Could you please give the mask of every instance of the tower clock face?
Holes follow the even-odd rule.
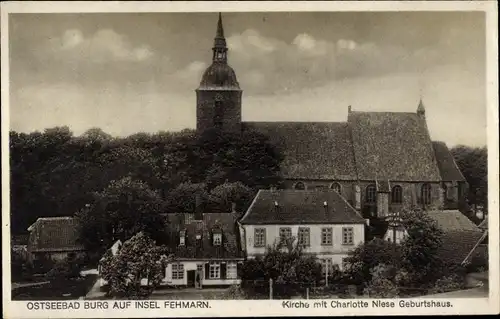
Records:
[[[216,94],[215,99],[217,101],[222,101],[223,99],[222,95],[220,94]]]

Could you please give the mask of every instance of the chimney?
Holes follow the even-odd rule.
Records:
[[[231,213],[235,213],[237,212],[236,209],[236,204],[235,202],[231,202]]]
[[[351,113],[352,112],[352,108],[350,104],[348,107],[348,113]]]

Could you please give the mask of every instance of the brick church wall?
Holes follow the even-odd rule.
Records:
[[[241,103],[242,91],[234,90],[196,90],[197,98],[197,106],[196,113],[197,123],[196,130],[201,131],[214,127],[215,111],[215,105],[218,94],[219,96],[221,105],[223,109],[221,113],[222,119],[222,126],[223,130],[236,132],[241,130]]]

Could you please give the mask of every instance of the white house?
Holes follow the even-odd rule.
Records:
[[[301,190],[260,190],[245,214],[239,222],[242,245],[245,249],[249,259],[265,253],[267,247],[285,237],[294,237],[303,248],[305,253],[316,255],[322,263],[325,270],[336,264],[342,269],[344,260],[348,252],[364,242],[365,234],[365,221],[357,211],[339,194],[335,190],[326,189],[313,191]]]
[[[168,264],[165,270],[165,277],[163,281],[164,285],[195,287],[199,288],[240,284],[238,270],[244,259],[243,252],[239,243],[238,229],[236,224],[237,214],[233,212],[225,212],[223,213],[202,213],[194,214],[190,213],[166,214],[170,231],[169,249],[175,257],[173,261]]]

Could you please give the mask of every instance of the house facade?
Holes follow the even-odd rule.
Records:
[[[201,288],[205,287],[226,286],[240,283],[238,276],[239,269],[243,263],[244,257],[239,241],[238,231],[236,222],[237,213],[209,213],[195,214],[189,213],[165,214],[169,227],[169,249],[175,259],[167,265],[163,284],[174,286],[184,286]]]
[[[284,183],[280,188],[300,190],[332,189],[337,191],[357,210],[366,218],[384,218],[387,214],[408,208],[439,209],[458,209],[464,202],[467,185],[446,144],[431,139],[427,125],[425,104],[420,100],[414,112],[354,112],[350,105],[347,110],[347,120],[343,122],[251,122],[242,120],[241,109],[243,94],[234,70],[228,65],[228,53],[222,21],[219,15],[211,65],[204,72],[197,91],[197,131],[216,128],[232,134],[247,130],[257,131],[267,136],[271,142],[285,156],[280,168]],[[337,109],[342,113],[346,109]]]
[[[303,248],[304,253],[315,255],[323,265],[323,269],[330,269],[334,265],[338,265],[342,269],[344,260],[347,256],[348,252],[364,242],[366,221],[361,216],[343,197],[333,190],[325,189],[320,191],[272,190],[260,190],[245,214],[239,222],[241,242],[246,252],[247,258],[254,258],[265,254],[267,248],[287,238],[294,238],[296,243]]]
[[[39,218],[28,228],[29,234],[27,249],[29,259],[35,267],[40,266],[48,260],[57,261],[65,259],[70,254],[74,254],[77,256],[83,256],[85,252],[84,246],[78,243],[78,233],[76,220],[72,217],[46,217]]]

